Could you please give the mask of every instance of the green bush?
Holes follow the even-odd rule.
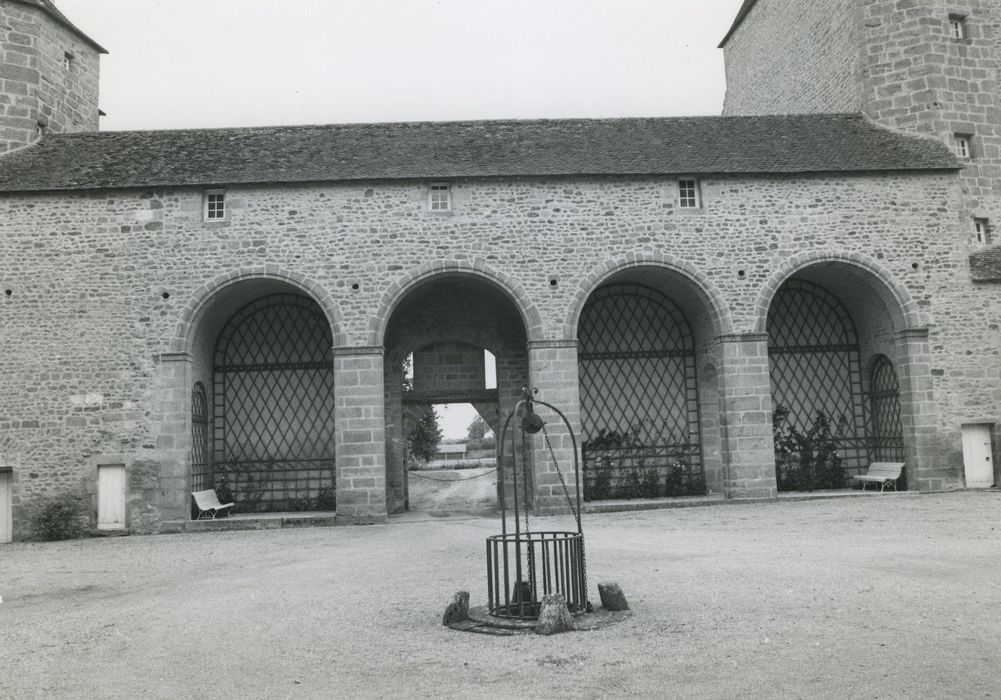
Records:
[[[28,508],[28,516],[31,527],[35,535],[46,541],[66,540],[81,537],[85,531],[83,498],[70,492],[57,495],[41,497],[32,502]]]

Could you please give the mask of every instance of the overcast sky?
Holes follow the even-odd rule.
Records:
[[[723,53],[716,47],[735,16],[742,0],[301,0],[56,0],[58,6],[75,24],[110,52],[102,58],[101,102],[104,130],[387,121],[701,115],[720,113],[724,89]]]

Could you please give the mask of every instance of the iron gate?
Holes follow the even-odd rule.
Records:
[[[885,461],[904,462],[903,434],[900,413],[899,388],[897,376],[892,362],[884,355],[878,355],[872,368],[870,384],[870,456],[873,461]]]
[[[586,500],[694,495],[706,492],[702,458],[694,343],[689,325],[678,307],[659,291],[639,284],[610,284],[596,290],[586,302],[579,324],[579,372],[584,471],[584,495]]]
[[[210,481],[208,451],[208,408],[204,385],[200,382],[196,382],[193,388],[191,398],[191,446],[192,490],[197,491],[212,488]]]
[[[277,293],[257,300],[238,311],[225,326],[216,344],[213,371],[213,483],[230,488],[237,510],[245,512],[304,510],[333,510],[335,493],[333,368],[331,356],[332,338],[328,323],[316,304],[304,296]]]
[[[865,410],[860,378],[859,346],[854,324],[844,306],[832,295],[818,285],[802,280],[790,280],[779,289],[769,309],[768,322],[770,371],[772,398],[776,419],[776,462],[779,490],[801,490],[800,470],[814,468],[805,461],[813,458],[816,450],[823,449],[824,434],[823,423],[829,420],[831,439],[836,445],[835,455],[841,466],[831,465],[830,477],[808,488],[844,488],[846,477],[864,470],[868,464],[868,449],[865,427]],[[784,446],[790,444],[798,446],[791,449]],[[816,444],[809,443],[812,435]]]

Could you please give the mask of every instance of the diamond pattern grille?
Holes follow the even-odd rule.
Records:
[[[217,343],[214,362],[213,427],[213,468],[217,475],[226,474],[236,503],[250,510],[302,509],[315,506],[321,490],[333,491],[334,423],[333,369],[330,354],[332,341],[328,323],[314,303],[303,296],[281,294],[261,298],[237,312],[225,326]]]
[[[868,463],[866,445],[865,414],[860,378],[859,346],[853,322],[842,304],[822,287],[802,280],[790,280],[779,289],[769,310],[768,321],[770,370],[773,405],[789,408],[789,423],[804,433],[808,430],[819,410],[825,412],[835,425],[845,418],[841,449],[846,471],[850,474],[864,470]]]
[[[872,461],[904,461],[903,434],[900,415],[899,384],[893,364],[885,355],[878,355],[872,369],[870,387],[871,431],[870,440]]]
[[[206,483],[209,469],[208,450],[208,409],[204,385],[200,382],[196,382],[192,390],[191,419],[191,442],[192,490],[200,490],[211,487]]]
[[[634,284],[613,284],[597,289],[585,305],[579,325],[579,372],[586,496],[591,498],[632,497],[637,478],[646,480],[648,487],[642,495],[683,495],[669,491],[668,480],[685,483],[685,493],[704,491],[694,345],[689,325],[678,307],[657,290]]]

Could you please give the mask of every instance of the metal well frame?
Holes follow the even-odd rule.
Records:
[[[591,607],[587,597],[586,561],[581,519],[582,491],[577,439],[566,416],[553,405],[537,400],[526,390],[523,398],[506,417],[498,444],[498,484],[501,508],[502,532],[486,539],[488,613],[494,617],[522,621],[538,620],[543,594],[562,593],[572,614],[587,612]],[[531,531],[528,510],[531,499],[528,472],[532,467],[531,452],[531,436],[541,431],[559,477],[576,525],[576,531]],[[570,436],[574,454],[573,495],[558,464],[542,420],[535,412],[535,405],[545,406],[559,416]],[[516,415],[521,415],[521,458],[519,466],[516,431],[511,431],[511,482],[513,498],[513,531],[509,533],[505,472],[505,446],[511,422]]]

